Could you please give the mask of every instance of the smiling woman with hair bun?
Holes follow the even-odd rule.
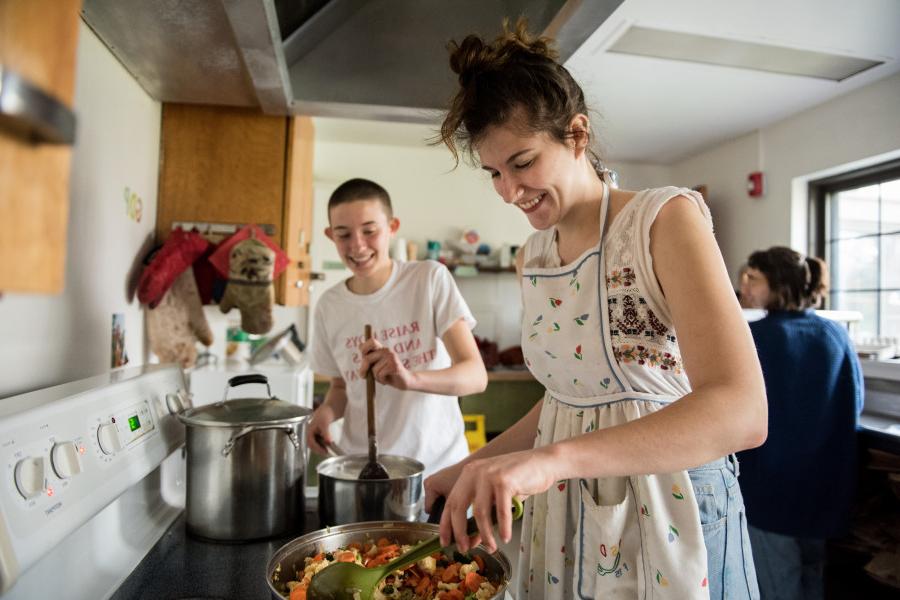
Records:
[[[463,551],[470,545],[465,534],[466,511],[471,508],[488,549],[498,545],[489,520],[494,507],[508,507],[513,496],[527,497],[515,586],[517,600],[589,598],[754,599],[759,597],[743,512],[735,452],[760,445],[766,438],[766,404],[763,380],[749,330],[738,305],[713,234],[709,211],[699,193],[673,186],[636,192],[616,189],[614,178],[591,149],[591,124],[582,89],[554,54],[551,40],[530,35],[522,20],[491,41],[472,35],[450,45],[450,66],[460,82],[439,134],[458,162],[461,156],[488,173],[501,200],[524,215],[535,230],[516,255],[523,299],[522,346],[526,365],[547,390],[544,398],[523,419],[468,458],[429,477],[425,483],[427,509],[439,495],[448,497],[440,528],[444,544],[453,536]],[[513,531],[507,510],[497,510],[499,538],[509,542]]]

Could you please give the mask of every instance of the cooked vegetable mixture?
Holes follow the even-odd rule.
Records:
[[[484,560],[479,556],[470,557],[456,553],[452,559],[439,551],[402,571],[396,571],[385,578],[373,595],[376,600],[394,599],[401,600],[487,600],[497,593],[497,587],[484,577]],[[287,587],[290,592],[289,600],[306,600],[308,587],[314,574],[334,562],[354,562],[369,568],[384,565],[413,546],[394,544],[384,537],[373,543],[353,543],[336,551],[305,558],[305,569],[295,572],[296,580],[287,582]]]

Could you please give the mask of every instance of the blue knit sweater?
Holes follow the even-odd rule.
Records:
[[[825,538],[840,534],[846,528],[855,489],[857,465],[856,440],[858,420],[863,404],[863,383],[859,362],[845,329],[838,323],[816,316],[812,310],[802,311],[772,311],[763,319],[750,324],[764,376],[769,408],[768,438],[761,447],[740,453],[740,483],[746,505],[748,522],[757,528],[794,537]]]

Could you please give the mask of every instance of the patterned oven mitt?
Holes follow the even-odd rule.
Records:
[[[177,277],[171,286],[163,295],[156,307],[147,311],[148,336],[151,349],[164,363],[175,362],[186,368],[193,366],[197,356],[196,340],[209,347],[213,341],[213,336],[204,314],[194,277],[193,270],[189,267]]]
[[[229,273],[227,286],[220,304],[220,309],[224,314],[236,306],[241,312],[241,329],[250,334],[264,334],[269,332],[273,325],[272,309],[274,302],[274,290],[273,283],[276,254],[269,246],[252,236],[234,245],[229,254]]]

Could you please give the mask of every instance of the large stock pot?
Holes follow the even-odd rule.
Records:
[[[236,541],[264,538],[296,531],[302,527],[305,507],[304,488],[307,453],[304,428],[313,411],[272,397],[265,375],[252,374],[234,377],[228,381],[228,389],[248,383],[259,383],[267,385],[268,397],[228,400],[188,410],[177,416],[186,426],[187,472],[186,525],[190,534],[213,540]]]

